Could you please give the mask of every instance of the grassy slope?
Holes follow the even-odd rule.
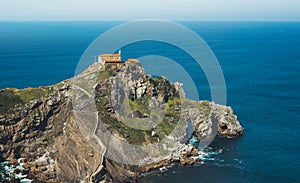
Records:
[[[11,112],[13,112],[9,110],[11,109],[17,105],[22,106],[27,103],[35,99],[40,99],[41,97],[45,97],[49,96],[50,93],[54,92],[55,88],[59,86],[60,86],[60,84],[56,84],[58,85],[44,87],[34,88],[20,89],[22,90],[11,88],[9,88],[0,90],[0,114],[3,114]]]

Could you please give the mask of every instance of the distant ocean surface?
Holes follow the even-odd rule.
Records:
[[[210,146],[214,149],[223,149],[222,153],[218,155],[218,160],[201,165],[182,167],[176,165],[163,173],[155,172],[141,178],[141,182],[162,182],[166,183],[185,182],[300,182],[300,112],[300,23],[294,22],[179,22],[199,34],[207,43],[214,52],[220,63],[225,77],[227,88],[227,104],[233,108],[245,130],[245,136],[235,139],[217,138]],[[18,88],[35,87],[54,84],[73,76],[78,62],[84,51],[95,38],[105,31],[123,22],[0,22],[0,88],[13,87]],[[145,50],[152,54],[160,54],[174,58],[178,57],[186,67],[197,87],[200,98],[210,100],[210,91],[205,76],[191,65],[188,57],[186,57],[167,45],[157,45],[151,41],[128,46],[123,49],[124,57],[138,57],[144,54]],[[172,70],[171,66],[167,69]]]

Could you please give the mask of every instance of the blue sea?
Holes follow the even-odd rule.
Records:
[[[245,130],[245,136],[236,139],[216,138],[210,147],[214,150],[222,150],[216,160],[200,165],[180,167],[176,165],[164,173],[154,172],[141,178],[140,182],[237,182],[300,182],[300,117],[300,22],[178,22],[191,29],[203,38],[214,53],[220,64],[224,74],[227,90],[227,104],[233,108]],[[78,62],[81,56],[90,43],[102,33],[123,22],[0,22],[0,88],[12,87],[17,88],[35,87],[54,84],[73,76]],[[146,54],[161,55],[175,59],[180,58],[178,62],[184,65],[196,85],[200,99],[211,99],[208,83],[204,74],[190,64],[192,62],[189,57],[168,45],[148,41],[126,46],[121,50],[125,57],[139,57]],[[180,80],[180,74],[172,72],[167,77]],[[164,68],[172,71],[173,67],[169,65]]]

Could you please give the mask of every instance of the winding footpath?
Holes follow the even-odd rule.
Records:
[[[95,171],[90,175],[89,179],[89,183],[93,183],[93,177],[104,168],[103,163],[105,154],[107,149],[106,148],[106,147],[99,138],[96,134],[98,129],[99,123],[99,119],[98,114],[96,111],[95,113],[97,121],[96,125],[95,126],[93,133],[94,138],[96,139],[98,143],[101,147],[102,150],[101,157],[100,161]]]
[[[98,143],[101,147],[102,152],[101,153],[101,158],[99,163],[96,169],[90,175],[88,179],[88,181],[89,183],[93,183],[93,177],[98,173],[104,168],[103,163],[107,148],[106,147],[101,140],[96,134],[99,126],[99,121],[98,112],[94,112],[96,121],[95,127],[93,131],[93,138],[97,140]],[[89,92],[82,88],[76,85],[72,85],[73,87],[78,89],[85,93],[89,98],[90,100],[87,101],[82,104],[77,111],[79,111],[83,109],[88,104],[92,101],[94,100],[93,95],[92,96]],[[95,88],[97,84],[95,84],[94,87]]]

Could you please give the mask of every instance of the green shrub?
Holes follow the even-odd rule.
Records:
[[[206,116],[209,116],[211,112],[211,107],[209,101],[204,100],[204,101],[199,102],[199,108],[200,112]]]
[[[108,71],[104,70],[102,71],[100,71],[98,75],[97,82],[106,80],[107,79],[110,77],[110,73]]]
[[[5,90],[0,90],[0,114],[2,114],[6,113],[9,109],[13,108],[16,104],[23,104],[26,103],[22,100],[20,96],[14,94],[16,93],[12,90],[14,89],[3,89]]]
[[[149,106],[149,102],[151,97],[148,95],[146,95],[141,98],[134,100],[135,101],[129,100],[129,104],[131,109],[131,111],[141,111],[143,113],[150,114]]]
[[[49,87],[45,88],[47,89],[39,88],[30,88],[19,90],[18,90],[14,93],[19,96],[25,103],[27,103],[35,99],[40,99],[42,97],[47,97],[49,95],[50,91],[51,91]]]
[[[16,89],[6,89],[0,90],[0,114],[3,114],[9,112],[9,109],[13,108],[14,106],[18,104],[23,105],[35,99],[39,99],[42,97],[47,97],[48,95],[54,91],[53,87],[41,87],[39,88],[29,88],[20,90]]]

